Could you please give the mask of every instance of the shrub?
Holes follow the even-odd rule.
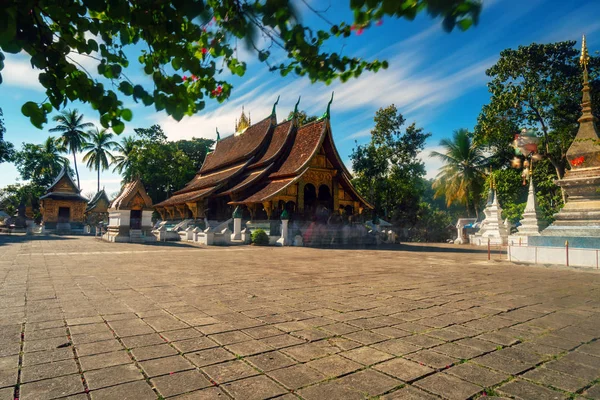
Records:
[[[265,231],[261,229],[258,229],[251,233],[251,240],[254,245],[261,246],[265,246],[269,244],[269,238]]]

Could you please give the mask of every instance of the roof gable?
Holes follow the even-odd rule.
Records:
[[[101,190],[93,197],[88,204],[85,212],[106,212],[110,204],[110,201],[104,190]]]
[[[134,208],[151,209],[152,207],[152,201],[148,195],[141,180],[137,179],[135,181],[125,184],[121,192],[111,204],[109,210],[125,210]]]
[[[68,173],[64,166],[61,171],[54,181],[50,186],[47,191],[47,193],[54,192],[68,193],[79,194],[81,191],[74,182]]]
[[[272,133],[273,130],[272,115],[249,127],[242,133],[238,135],[232,135],[218,141],[213,152],[208,154],[199,172],[206,173],[219,169],[224,168],[231,164],[246,160],[255,155]]]

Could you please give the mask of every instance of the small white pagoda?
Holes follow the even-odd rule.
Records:
[[[539,236],[541,231],[544,229],[544,223],[539,218],[539,213],[540,213],[537,200],[535,196],[535,192],[533,180],[530,176],[528,196],[526,206],[523,215],[523,217],[520,221],[520,225],[517,229],[517,233],[509,237],[509,243],[515,245],[518,243],[522,245],[527,245],[528,240],[526,239],[530,236]]]
[[[496,191],[492,182],[488,197],[488,201],[484,210],[485,217],[480,226],[480,230],[475,234],[470,236],[470,243],[481,246],[487,246],[488,242],[493,245],[502,245],[507,243],[508,239],[508,232],[501,215],[502,213],[502,209],[498,201]]]

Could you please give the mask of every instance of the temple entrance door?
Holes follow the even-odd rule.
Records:
[[[319,204],[325,207],[330,213],[334,211],[333,208],[333,200],[329,186],[325,185],[321,185],[319,188],[318,199]]]
[[[58,212],[58,223],[69,223],[70,219],[70,208],[68,207],[59,207]]]
[[[140,210],[131,210],[130,213],[130,229],[136,230],[140,230],[141,229],[142,217],[142,211]]]
[[[317,198],[315,185],[309,183],[304,186],[304,207],[305,215],[309,217],[313,216],[315,214]]]

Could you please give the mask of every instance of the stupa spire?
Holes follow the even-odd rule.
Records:
[[[581,106],[582,108],[582,116],[578,119],[579,125],[579,130],[573,142],[567,152],[567,158],[573,168],[597,166],[596,156],[600,151],[598,144],[600,137],[595,121],[597,121],[593,114],[589,83],[588,66],[590,59],[585,38],[583,35],[582,42],[582,47],[580,59],[580,64],[583,70],[583,77],[582,100]]]

